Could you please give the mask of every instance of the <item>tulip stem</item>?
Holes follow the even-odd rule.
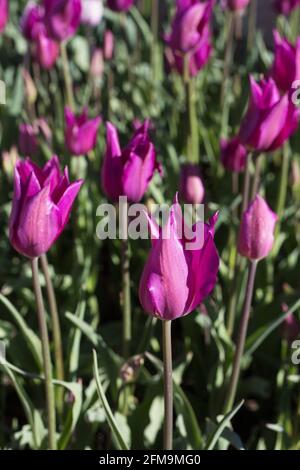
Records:
[[[276,234],[279,234],[280,230],[280,226],[283,213],[285,206],[288,186],[289,166],[289,147],[287,143],[283,149],[283,157],[281,167],[281,171],[279,189],[277,204],[276,212],[278,216],[278,222],[276,228]]]
[[[199,142],[198,125],[196,107],[196,100],[193,77],[190,76],[189,66],[190,56],[187,52],[183,57],[184,63],[184,80],[186,96],[186,108],[188,116],[188,125],[187,148],[187,159],[189,162],[194,164],[199,162]]]
[[[64,369],[63,352],[61,332],[60,322],[58,312],[56,298],[54,289],[49,270],[47,255],[43,254],[41,257],[41,264],[45,280],[50,311],[52,323],[52,327],[54,344],[55,361],[56,371],[56,379],[63,381],[64,379]],[[57,391],[57,405],[60,413],[62,412],[63,406],[63,388],[58,386]]]
[[[131,332],[131,303],[130,280],[130,251],[129,242],[127,238],[122,241],[122,298],[123,320],[123,354],[125,358],[128,358],[130,354]]]
[[[68,58],[67,50],[66,41],[63,41],[60,46],[62,62],[63,66],[63,73],[64,77],[65,87],[67,102],[68,106],[73,110],[75,110],[75,103],[73,89],[72,77],[71,76],[69,63]]]
[[[253,295],[255,278],[257,266],[257,261],[255,260],[250,262],[249,271],[245,299],[240,323],[238,336],[235,353],[233,364],[232,373],[229,386],[227,397],[225,403],[224,411],[224,415],[228,413],[232,409],[235,400],[238,382],[240,374],[241,365],[241,361],[243,354],[250,316],[250,312]]]
[[[250,186],[250,169],[251,155],[249,154],[246,161],[246,165],[244,175],[243,197],[242,202],[242,215],[246,209],[248,205],[249,196]]]
[[[235,14],[231,12],[228,12],[228,33],[225,52],[224,63],[223,78],[222,83],[220,104],[223,111],[222,127],[223,127],[224,115],[224,108],[226,105],[227,99],[228,83],[232,64],[233,56],[234,39],[235,25]],[[228,114],[226,112],[226,117]]]
[[[34,291],[36,302],[37,311],[39,327],[41,339],[42,349],[45,380],[46,397],[47,403],[48,425],[48,445],[50,450],[56,450],[57,446],[56,439],[56,427],[55,404],[54,389],[52,379],[52,368],[51,361],[49,340],[44,306],[39,278],[38,262],[38,258],[31,259],[31,265]]]
[[[172,450],[173,444],[173,390],[172,367],[172,355],[171,332],[171,321],[169,320],[167,321],[162,321],[163,337],[163,352],[164,386],[164,450]]]
[[[255,198],[256,194],[259,192],[260,184],[261,167],[262,159],[262,154],[260,154],[256,156],[255,161],[255,172],[252,187],[251,200]]]
[[[254,43],[256,32],[257,11],[257,0],[252,0],[250,3],[250,9],[248,17],[248,30],[247,47],[247,51],[251,51],[254,45]]]

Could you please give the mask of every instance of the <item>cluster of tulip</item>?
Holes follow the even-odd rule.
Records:
[[[281,214],[275,214],[261,195],[260,164],[265,154],[282,148],[299,127],[300,111],[291,100],[293,82],[300,78],[300,38],[294,45],[274,30],[275,55],[273,65],[262,80],[258,82],[250,75],[250,95],[248,108],[241,122],[239,132],[232,138],[222,138],[220,142],[220,156],[224,168],[233,173],[244,173],[241,219],[237,244],[239,254],[249,260],[249,274],[237,345],[224,412],[229,412],[234,405],[251,306],[257,262],[268,256],[273,248],[276,223]],[[18,161],[15,167],[13,200],[9,226],[9,240],[17,251],[31,260],[42,340],[48,409],[49,447],[56,448],[54,398],[48,337],[37,272],[37,259],[46,254],[61,234],[68,222],[73,204],[84,182],[81,178],[70,184],[68,169],[61,170],[59,158],[54,155],[41,169],[34,161],[38,148],[38,136],[41,131],[49,141],[52,133],[45,118],[39,118],[34,122],[21,124],[19,130],[19,151],[26,159]],[[176,195],[166,226],[160,228],[148,215],[152,246],[140,280],[139,297],[144,310],[150,315],[163,321],[163,335],[165,378],[165,449],[172,449],[172,425],[171,322],[194,311],[216,286],[220,260],[213,236],[219,214],[213,215],[207,224],[200,222],[190,228],[193,232],[204,231],[204,242],[201,248],[192,251],[187,248],[187,240],[181,236],[183,220],[180,206]],[[65,135],[65,146],[73,157],[87,155],[96,148],[99,128],[103,120],[101,116],[90,118],[87,107],[76,113],[66,54],[66,41],[74,35],[81,23],[96,26],[101,20],[103,13],[102,0],[44,0],[39,4],[30,1],[26,7],[20,22],[20,28],[34,60],[45,70],[52,69],[61,54],[64,66],[67,103],[64,109]],[[117,128],[110,122],[106,121],[106,150],[103,158],[101,174],[101,189],[110,201],[115,202],[123,195],[131,202],[140,202],[145,195],[156,171],[163,178],[163,171],[151,135],[150,120],[137,124],[133,135],[125,147],[121,148]],[[215,0],[177,0],[175,13],[169,34],[164,35],[166,61],[168,70],[174,70],[181,76],[186,87],[187,101],[192,108],[190,96],[193,79],[207,64],[213,52],[212,37],[212,18]],[[198,149],[195,143],[194,118],[190,108],[186,160],[181,168],[179,194],[182,201],[193,204],[203,203],[205,196],[205,186],[201,176],[197,155]],[[98,57],[112,58],[114,40],[111,32],[106,30],[103,50],[96,49],[91,66],[97,71]],[[224,7],[235,13],[245,11],[251,0],[224,0]],[[125,12],[133,6],[133,0],[107,0],[107,5],[112,11]],[[284,0],[274,2],[281,13],[289,14],[300,2]],[[8,19],[8,1],[0,0],[0,32],[4,29]],[[250,198],[251,168],[252,163],[255,167],[252,193]],[[124,319],[130,329],[130,319]]]

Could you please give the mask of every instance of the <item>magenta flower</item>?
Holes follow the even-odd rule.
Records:
[[[103,52],[105,60],[110,60],[113,58],[114,50],[114,36],[111,30],[106,30],[104,34]]]
[[[204,186],[200,174],[200,170],[198,165],[186,164],[181,167],[180,180],[180,195],[184,202],[191,204],[200,204],[204,201],[205,191]]]
[[[75,116],[69,107],[65,107],[65,121],[66,125],[65,132],[65,140],[68,150],[74,155],[85,155],[95,148],[97,140],[97,135],[100,123],[102,122],[102,118],[99,116],[93,119],[88,119],[88,114],[86,106],[80,115]]]
[[[199,305],[211,292],[216,284],[219,265],[219,258],[214,241],[214,227],[216,216],[212,218],[208,224],[198,222],[193,228],[194,234],[202,232],[203,236],[203,244],[196,249],[188,249],[187,241],[184,236],[181,236],[183,221],[181,209],[177,202],[172,206],[167,224],[160,230],[152,220],[150,224],[152,235],[152,247],[141,278],[139,289],[140,302],[147,313],[163,320],[172,320],[186,315],[196,309]]]
[[[135,0],[107,0],[107,4],[110,9],[117,12],[126,11],[133,5],[134,1]]]
[[[244,10],[248,5],[250,1],[251,0],[225,0],[225,5],[232,11],[237,11]]]
[[[45,33],[46,28],[44,22],[44,8],[32,1],[29,1],[26,6],[20,21],[20,27],[21,31],[24,36],[28,41],[32,41],[36,39],[37,34],[43,29]]]
[[[55,40],[51,39],[48,35],[41,31],[37,35],[35,43],[34,54],[35,59],[40,65],[44,70],[49,70],[53,67],[56,62],[58,58],[60,53],[59,44]]]
[[[97,26],[101,22],[103,15],[104,8],[103,5],[103,1],[101,0],[82,0],[81,22],[88,25],[93,26]]]
[[[5,28],[8,21],[9,14],[8,1],[9,0],[0,0],[0,32],[2,32]]]
[[[200,2],[197,0],[177,0],[177,7],[175,16],[172,24],[171,33],[165,37],[166,42],[173,51],[183,53],[193,53],[203,42],[203,35],[207,37],[207,29],[210,21],[214,0],[208,0],[204,2]]]
[[[106,124],[107,134],[106,140],[107,146],[102,169],[102,187],[107,197],[116,202],[120,196],[127,196],[130,201],[135,202],[139,202],[145,193],[156,169],[162,174],[161,167],[156,159],[156,154],[154,146],[150,139],[148,132],[149,126],[149,121],[145,121],[145,123],[137,130],[127,146],[121,150],[117,129],[109,122]]]
[[[297,339],[300,334],[300,323],[297,319],[294,314],[289,314],[285,319],[283,323],[281,333],[283,338],[290,343]]]
[[[36,153],[38,148],[38,142],[37,138],[38,134],[38,128],[30,124],[22,123],[19,127],[19,139],[18,144],[21,155],[29,157],[33,157]]]
[[[294,81],[300,79],[300,38],[298,38],[295,46],[286,39],[281,37],[277,31],[273,31],[275,46],[275,56],[273,65],[271,71],[271,75],[279,89],[283,92],[286,92],[290,90]]]
[[[292,102],[288,94],[281,96],[279,91],[273,79],[269,78],[258,83],[250,76],[251,95],[247,113],[242,122],[239,137],[242,143],[251,149],[258,151],[272,151],[280,148],[283,144],[296,130],[298,126],[300,114],[300,109],[296,108]]]
[[[300,0],[274,0],[274,5],[277,12],[281,14],[288,15],[296,8],[299,7],[300,3]]]
[[[257,195],[253,201],[252,201],[243,215],[240,227],[238,246],[238,250],[241,255],[252,260],[259,260],[268,256],[273,247],[274,241],[274,233],[276,222],[278,219],[277,215],[269,208],[265,200],[261,196]]]
[[[228,170],[232,172],[236,172],[238,173],[244,171],[246,164],[248,154],[246,149],[241,143],[238,137],[235,137],[230,140],[221,139],[220,145],[221,149],[221,160],[224,167]]]
[[[44,0],[43,2],[45,10],[45,19],[50,36],[57,41],[63,41],[74,35],[80,23],[81,13],[81,0]]]
[[[61,173],[58,159],[55,155],[42,169],[38,167],[29,159],[17,162],[15,169],[13,201],[9,224],[9,235],[10,241],[14,248],[20,253],[30,258],[38,257],[47,252],[60,235],[68,221],[72,206],[83,182],[81,180],[70,184],[68,174],[67,168]]]

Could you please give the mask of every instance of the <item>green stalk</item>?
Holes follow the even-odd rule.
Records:
[[[228,11],[228,33],[225,52],[224,65],[223,77],[221,91],[220,102],[220,106],[222,111],[221,122],[221,135],[227,138],[228,130],[228,124],[230,108],[229,95],[229,81],[233,58],[234,43],[235,21],[235,14]]]
[[[188,118],[188,125],[187,148],[187,159],[190,163],[197,164],[199,161],[199,143],[198,124],[196,108],[196,97],[193,78],[190,76],[189,67],[189,54],[184,54],[184,80],[186,96],[186,106]]]
[[[257,11],[257,0],[251,0],[250,5],[250,9],[248,17],[248,30],[247,47],[247,51],[251,51],[254,45],[255,38],[256,32]]]
[[[173,390],[172,367],[172,355],[171,332],[171,321],[170,320],[166,321],[162,321],[163,337],[162,336],[163,346],[163,359],[164,381],[164,446],[164,450],[172,450],[173,446]]]
[[[251,200],[253,200],[258,192],[259,192],[261,175],[262,153],[257,155],[255,155],[255,172],[252,187]]]
[[[45,280],[50,312],[51,316],[51,321],[53,334],[54,346],[55,359],[56,379],[63,381],[64,379],[64,369],[63,352],[61,332],[60,322],[59,317],[55,293],[51,278],[49,271],[49,267],[47,257],[45,253],[41,257],[41,264]],[[63,407],[63,388],[58,386],[57,391],[57,406],[61,414]]]
[[[276,226],[275,236],[280,233],[280,227],[283,213],[285,208],[287,195],[288,185],[289,172],[290,154],[289,145],[285,143],[283,150],[283,157],[281,167],[281,171],[279,187],[278,197],[276,209],[276,212],[278,216],[278,222]]]
[[[249,153],[249,155],[246,162],[246,166],[244,174],[243,196],[242,201],[242,215],[246,209],[248,205],[249,200],[250,182],[250,170],[251,156]]]
[[[128,358],[130,354],[131,332],[131,302],[130,279],[130,251],[129,242],[127,238],[126,240],[122,240],[122,298],[123,320],[123,354],[125,358]]]
[[[247,331],[249,322],[251,305],[253,296],[255,278],[257,266],[257,261],[250,261],[249,271],[245,299],[241,319],[233,365],[232,373],[231,377],[223,414],[227,414],[232,408],[235,400],[238,382],[240,374],[241,362],[244,350]]]
[[[45,380],[45,386],[47,406],[48,424],[48,446],[50,450],[57,450],[56,433],[56,425],[55,404],[54,389],[52,379],[52,366],[51,361],[49,340],[46,319],[43,301],[41,288],[39,280],[38,258],[31,259],[31,265],[34,291],[36,302],[37,311],[40,334],[42,346],[43,360]]]
[[[65,86],[66,96],[66,100],[69,107],[73,110],[75,110],[75,103],[73,89],[72,77],[71,76],[69,63],[68,59],[66,42],[64,41],[63,41],[60,46],[62,62],[63,66],[63,71]]]

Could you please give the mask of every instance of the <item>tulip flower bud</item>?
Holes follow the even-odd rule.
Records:
[[[259,260],[268,256],[273,247],[274,241],[274,233],[276,222],[278,218],[276,214],[269,208],[265,200],[261,196],[257,195],[247,208],[242,217],[240,228],[238,246],[238,250],[241,255],[252,260]]]
[[[234,137],[233,139],[229,140],[222,139],[220,144],[221,148],[221,160],[223,165],[227,170],[238,173],[244,171],[246,165],[247,157],[247,151],[245,147],[240,143],[239,137]]]
[[[134,0],[108,0],[107,3],[108,7],[112,10],[117,12],[126,11],[133,5]]]
[[[68,221],[72,206],[83,182],[78,180],[70,185],[67,168],[62,175],[59,165],[58,159],[55,155],[42,169],[36,166],[31,160],[19,161],[15,167],[14,182],[14,190],[12,210],[9,223],[9,235],[10,241],[14,248],[20,253],[30,258],[38,257],[47,252],[60,235]]]
[[[103,76],[104,66],[103,53],[102,49],[98,48],[97,48],[92,52],[92,57],[90,71],[91,76],[96,80],[101,80],[102,76]]]
[[[88,119],[88,114],[86,106],[80,116],[75,116],[70,108],[66,106],[65,111],[65,121],[66,125],[65,134],[65,140],[68,150],[74,155],[85,155],[95,148],[97,140],[97,135],[100,124],[102,120],[100,116],[93,119]]]
[[[38,130],[36,127],[29,124],[21,124],[19,127],[19,150],[22,156],[28,156],[32,157],[36,154],[38,147],[38,142],[37,138],[38,134]]]
[[[161,229],[155,225],[153,220],[149,221],[152,238],[152,247],[141,278],[139,289],[140,302],[147,313],[162,320],[172,320],[186,315],[196,309],[199,305],[211,292],[216,284],[219,265],[219,257],[214,242],[214,226],[215,218],[208,224],[198,222],[193,228],[194,234],[198,231],[203,231],[203,245],[196,250],[189,250],[182,234],[183,219],[180,207],[177,202],[171,208],[167,224]]]
[[[113,58],[114,50],[114,36],[111,30],[106,30],[104,34],[104,37],[103,52],[105,60],[110,60]]]
[[[262,80],[260,83],[256,83],[254,79],[250,76],[251,95],[247,113],[243,119],[240,130],[239,137],[242,143],[251,149],[259,152],[266,151],[272,151],[280,148],[283,144],[296,130],[298,126],[300,114],[300,110],[295,106],[287,93],[281,96],[279,91],[273,79]]]
[[[4,30],[8,21],[9,13],[8,4],[8,0],[0,0],[0,33]]]
[[[300,323],[297,319],[294,314],[289,314],[285,319],[282,325],[282,328],[281,333],[283,338],[290,343],[297,339],[300,334]]]
[[[200,170],[198,165],[188,164],[182,166],[181,170],[180,179],[180,196],[182,197],[183,201],[189,204],[200,204],[204,201],[205,191],[204,186],[200,174]]]
[[[104,9],[102,0],[82,0],[82,4],[81,21],[83,23],[91,26],[95,26],[99,25],[102,19]]]
[[[300,79],[300,38],[298,38],[295,46],[285,39],[281,37],[277,31],[273,32],[275,47],[275,53],[274,62],[271,71],[271,76],[280,90],[284,92],[291,90],[293,82]]]
[[[299,7],[300,4],[300,0],[274,0],[274,6],[278,13],[286,15],[289,15],[295,8]]]
[[[80,24],[81,10],[81,0],[43,0],[43,3],[45,11],[45,21],[49,35],[54,39],[58,41],[63,41],[74,35]]]
[[[156,169],[162,174],[162,170],[156,159],[156,154],[154,146],[150,139],[148,132],[149,126],[149,121],[146,121],[135,133],[126,148],[121,149],[117,130],[109,121],[106,126],[107,130],[107,146],[101,173],[102,183],[102,187],[107,197],[116,202],[120,196],[126,196],[132,202],[139,202],[142,198],[146,191]]]
[[[29,104],[33,104],[36,102],[37,96],[37,90],[34,82],[30,74],[27,69],[24,68],[22,71],[22,76],[23,74],[25,93],[26,97]]]

